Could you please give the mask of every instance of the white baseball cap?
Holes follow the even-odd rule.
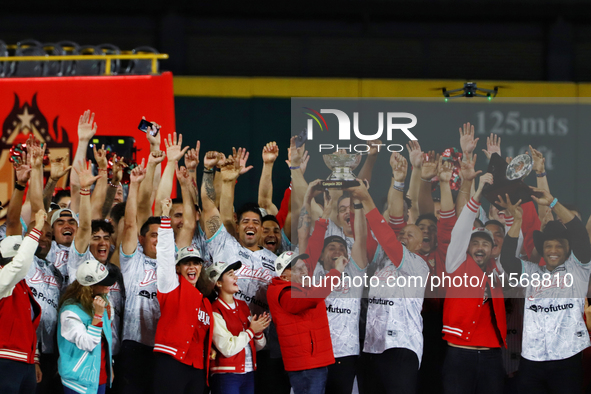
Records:
[[[79,283],[84,286],[100,285],[103,286],[111,286],[116,282],[117,278],[115,273],[109,271],[105,265],[96,260],[91,259],[83,262],[78,268],[76,274],[76,278]]]
[[[14,235],[12,236],[8,236],[0,242],[0,253],[3,258],[10,258],[14,257],[17,253],[20,246],[22,244],[23,238],[21,235]]]
[[[191,258],[196,258],[203,262],[203,258],[202,258],[200,253],[199,250],[191,246],[190,246],[180,249],[177,253],[176,264],[180,263],[183,260]]]
[[[218,261],[213,264],[207,268],[206,273],[206,277],[210,280],[215,284],[220,278],[223,274],[231,269],[235,270],[235,271],[239,269],[242,265],[241,261],[237,261],[232,263],[230,262],[226,262]]]
[[[493,245],[494,247],[494,237],[491,231],[483,227],[473,228],[471,235],[471,238],[475,236],[479,236],[484,237],[489,239]]]
[[[67,208],[62,208],[53,213],[52,213],[50,225],[53,226],[54,222],[58,220],[62,215],[64,212],[69,213],[69,215],[65,215],[62,217],[68,218],[73,217],[79,225],[79,221],[77,216],[71,209]]]
[[[306,254],[302,254],[296,255],[293,251],[288,251],[281,254],[275,261],[275,270],[278,276],[280,276],[286,268],[290,268],[291,264],[299,259],[306,259],[310,256]]]

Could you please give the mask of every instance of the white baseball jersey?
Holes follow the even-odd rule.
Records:
[[[353,278],[363,276],[367,269],[360,269],[352,259],[346,266],[342,276],[343,281],[341,286],[335,288],[325,300],[328,319],[334,356],[335,358],[358,355],[360,351],[359,338],[360,299],[361,299],[364,287],[359,285],[355,286],[353,282]],[[314,277],[318,279],[325,276],[329,272],[318,262],[314,271]]]
[[[584,300],[586,296],[589,279],[591,272],[591,263],[582,264],[572,252],[566,262],[550,272],[546,268],[530,262],[522,260],[522,271],[531,282],[532,274],[537,273],[542,281],[543,274],[550,274],[551,281],[534,286],[530,283],[526,290],[526,296],[524,308],[522,355],[526,359],[534,361],[545,361],[566,359],[580,352],[591,345],[587,329],[583,319],[584,311]]]
[[[429,269],[423,258],[416,254],[409,252],[403,245],[403,257],[398,269],[392,262],[379,245],[372,264],[378,264],[375,275],[380,281],[376,287],[370,285],[366,326],[366,334],[363,351],[369,353],[379,354],[390,348],[404,348],[414,351],[417,355],[420,365],[423,349],[423,322],[421,314],[422,307]],[[406,278],[406,287],[390,287],[387,283],[399,283],[401,286]],[[399,277],[405,278],[396,282]],[[411,276],[417,279],[410,280]]]
[[[117,355],[119,351],[121,343],[120,332],[121,334],[121,323],[124,307],[124,289],[122,289],[118,280],[114,285],[112,285],[108,294],[109,300],[114,311],[114,317],[112,320],[112,333],[113,337],[112,344],[112,350],[114,355]],[[84,261],[95,258],[90,251],[88,247],[85,253],[81,254],[75,249],[75,238],[70,247],[67,265],[68,267],[69,279],[69,283],[72,283],[76,278],[76,273],[77,269]],[[108,262],[107,267],[110,270],[119,268]]]
[[[32,293],[41,307],[41,317],[37,333],[38,339],[41,343],[41,352],[49,354],[54,353],[54,337],[57,329],[58,307],[62,286],[66,286],[61,273],[49,262],[34,256],[34,260],[25,278],[27,284],[30,288]]]
[[[120,253],[120,264],[126,290],[125,309],[123,324],[122,341],[131,340],[149,346],[153,347],[154,345],[157,323],[160,316],[160,306],[157,297],[157,276],[156,272],[157,264],[157,260],[148,257],[137,249],[132,255],[126,255],[121,248]]]
[[[206,241],[208,249],[214,261],[220,261],[229,262],[242,261],[242,266],[236,273],[237,281],[240,291],[234,295],[236,298],[244,301],[248,304],[252,313],[257,315],[269,311],[266,294],[268,286],[274,276],[276,278],[274,263],[277,256],[268,250],[263,248],[254,252],[244,247],[231,235],[227,231],[223,224],[214,235]]]
[[[196,228],[193,238],[191,246],[199,250],[204,261],[203,265],[203,269],[207,268],[213,263],[210,255],[207,250],[207,240],[205,234],[201,228],[200,224],[198,222]]]
[[[60,272],[64,279],[64,285],[62,289],[62,293],[65,290],[66,286],[69,282],[69,274],[67,264],[69,253],[70,247],[59,244],[53,239],[50,250],[47,256],[46,255],[46,260],[53,264]]]

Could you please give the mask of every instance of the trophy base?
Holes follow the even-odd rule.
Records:
[[[359,186],[359,182],[356,180],[324,180],[326,181],[321,181],[321,185],[323,188],[344,189],[352,187]]]

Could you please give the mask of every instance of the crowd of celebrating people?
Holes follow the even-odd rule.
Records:
[[[78,123],[78,145],[70,168],[67,157],[50,157],[49,176],[45,179],[44,144],[30,137],[21,156],[14,159],[15,183],[0,238],[0,393],[233,393],[351,393],[355,387],[361,393],[580,393],[584,388],[584,351],[590,343],[591,312],[586,299],[591,269],[591,218],[585,227],[576,208],[552,197],[541,152],[530,147],[537,184],[530,202],[500,194],[486,212],[481,206],[486,190],[496,183],[493,174],[475,168],[477,139],[470,123],[460,128],[459,151],[423,152],[417,140],[407,144],[408,158],[397,152],[391,154],[387,180],[372,174],[381,142],[372,141],[356,187],[324,189],[321,180],[305,179],[309,153],[292,138],[288,148],[291,183],[280,201],[273,201],[272,171],[280,149],[274,141],[263,146],[258,200],[234,208],[234,192],[240,176],[250,170],[246,149],[200,154],[201,146],[183,147],[182,135],[166,134],[154,121],[146,134],[151,152],[132,168],[128,160],[93,145],[94,162],[85,155],[97,128],[93,112],[85,111]],[[389,182],[386,206],[379,208],[369,190],[372,182]],[[488,158],[501,154],[501,139],[491,134],[483,151]],[[414,278],[413,286],[390,287],[391,280]],[[429,278],[447,277],[448,286],[428,286]],[[58,180],[69,175],[69,190],[55,191]],[[179,185],[178,198],[171,199],[175,178]],[[438,186],[440,197],[433,199],[433,186]],[[482,278],[475,286],[464,278]],[[201,186],[196,174],[202,162]],[[310,279],[326,279],[319,287]],[[130,183],[121,185],[126,172]]]

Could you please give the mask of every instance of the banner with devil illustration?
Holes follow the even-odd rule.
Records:
[[[0,200],[4,206],[11,196],[15,180],[14,173],[10,159],[10,149],[20,143],[24,143],[31,134],[38,140],[47,145],[47,151],[51,157],[60,157],[68,153],[71,162],[78,144],[77,127],[81,115],[88,109],[96,114],[95,121],[98,127],[96,136],[108,136],[131,137],[135,139],[135,148],[141,156],[145,156],[149,150],[149,144],[144,133],[138,130],[138,125],[143,116],[162,125],[161,132],[165,136],[175,131],[174,103],[172,74],[167,72],[156,76],[114,76],[80,77],[14,78],[0,79],[0,123],[2,127],[0,142]],[[62,179],[57,187],[66,187],[68,179]],[[50,166],[46,166],[47,173]]]

